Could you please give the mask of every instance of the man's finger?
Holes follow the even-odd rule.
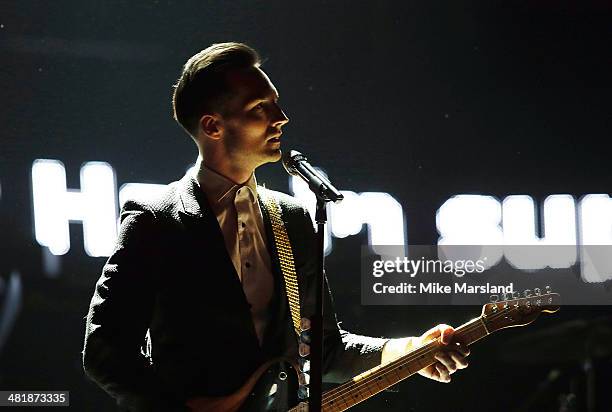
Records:
[[[424,342],[436,339],[441,336],[442,343],[447,344],[449,343],[455,330],[451,326],[444,324],[440,324],[435,327],[428,330],[421,336],[421,340]]]
[[[453,351],[449,351],[448,354],[455,364],[457,369],[464,369],[468,366],[468,362],[466,358],[461,354],[457,352]]]
[[[464,357],[469,355],[471,351],[470,350],[465,344],[459,342],[455,345],[454,350],[456,351],[464,356]]]
[[[439,352],[434,355],[434,358],[444,365],[449,374],[449,375],[453,373],[457,370],[457,367],[454,360],[450,357],[448,353],[444,352]]]
[[[433,364],[419,371],[419,374],[426,377],[430,379],[439,380],[439,374],[434,365]]]
[[[438,371],[439,379],[440,382],[446,382],[444,383],[450,382],[451,378],[450,379],[450,374],[444,365],[440,363],[436,363],[435,366],[436,370]]]
[[[439,325],[439,327],[441,331],[441,341],[443,344],[447,344],[451,343],[452,338],[454,334],[454,328],[448,325]]]

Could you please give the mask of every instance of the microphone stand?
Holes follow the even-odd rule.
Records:
[[[308,402],[309,412],[322,412],[323,336],[323,321],[324,317],[323,306],[325,289],[324,274],[324,251],[325,225],[327,221],[327,213],[326,206],[327,202],[340,202],[344,196],[331,183],[328,179],[317,172],[307,161],[306,157],[299,152],[292,150],[283,155],[283,165],[290,175],[299,176],[305,181],[317,198],[315,218],[317,226],[316,238],[317,268],[314,281],[315,287],[315,312],[311,315],[310,344],[310,363],[308,391]]]
[[[316,239],[317,251],[317,270],[315,280],[316,289],[315,298],[315,312],[312,316],[311,321],[310,365],[309,404],[309,412],[322,412],[322,377],[323,355],[323,297],[325,285],[324,280],[324,251],[325,225],[327,221],[327,217],[326,202],[331,200],[326,199],[321,196],[317,196],[315,220],[317,225]]]

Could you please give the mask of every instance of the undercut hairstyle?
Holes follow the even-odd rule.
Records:
[[[206,113],[218,112],[223,113],[225,103],[229,97],[230,91],[226,79],[226,74],[230,71],[237,69],[245,69],[253,67],[259,67],[261,61],[257,52],[245,44],[234,42],[214,44],[191,57],[185,64],[178,80],[174,87],[172,102],[174,118],[192,137],[196,137],[200,118]]]

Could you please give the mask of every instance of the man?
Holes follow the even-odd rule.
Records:
[[[180,181],[172,183],[160,198],[150,203],[126,202],[121,214],[121,227],[116,249],[109,259],[97,284],[88,315],[84,351],[84,366],[87,373],[125,409],[136,411],[197,410],[198,401],[205,397],[226,396],[236,391],[263,362],[276,357],[298,358],[298,346],[291,319],[268,213],[259,194],[266,193],[277,198],[293,251],[299,286],[301,313],[306,317],[313,312],[315,259],[313,226],[307,212],[289,196],[257,187],[253,170],[261,165],[281,159],[281,133],[288,119],[279,106],[277,90],[261,68],[258,53],[240,42],[213,45],[191,57],[185,65],[174,91],[173,106],[176,120],[193,138],[199,153],[196,167]],[[325,297],[325,380],[340,382],[401,355],[427,340],[439,338],[446,344],[451,342],[453,328],[442,324],[420,336],[388,340],[355,335],[339,329],[329,293]],[[467,366],[468,349],[460,343],[454,343],[437,355],[438,362],[420,372],[424,376],[447,383],[452,373]],[[145,335],[149,337],[146,354],[141,353]]]

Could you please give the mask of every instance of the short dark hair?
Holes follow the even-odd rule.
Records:
[[[243,69],[260,66],[261,61],[259,55],[255,50],[245,44],[234,42],[214,44],[191,57],[185,64],[178,80],[174,87],[172,102],[174,118],[192,137],[196,137],[200,116],[209,111],[222,111],[224,103],[228,96],[228,87],[225,76],[228,71],[236,69]]]

